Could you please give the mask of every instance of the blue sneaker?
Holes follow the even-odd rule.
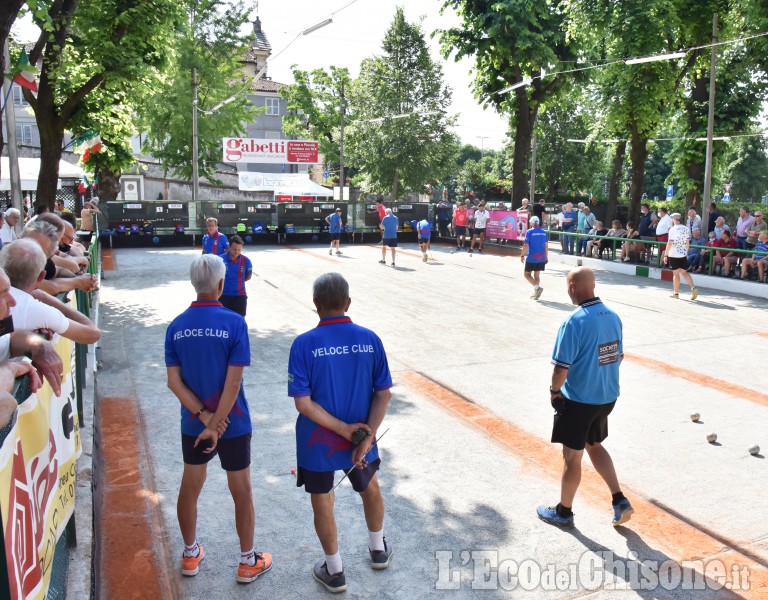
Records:
[[[619,504],[613,506],[614,514],[612,522],[613,526],[618,526],[630,520],[632,513],[633,515],[634,510],[629,501],[626,499],[621,500]]]
[[[556,507],[547,507],[543,505],[537,506],[537,516],[543,521],[550,524],[564,528],[574,528],[574,516],[566,517],[560,516],[557,512]]]

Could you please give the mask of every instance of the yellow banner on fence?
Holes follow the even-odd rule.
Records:
[[[75,396],[75,343],[61,337],[54,346],[63,363],[65,376],[62,383],[60,396],[55,396],[48,383],[19,405],[15,424],[0,448],[0,506],[11,595],[14,600],[45,599],[48,589],[56,544],[74,510],[76,482],[76,460],[81,454],[80,435]]]

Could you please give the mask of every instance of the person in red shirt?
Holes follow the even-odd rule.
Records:
[[[468,206],[469,202],[468,199],[464,205],[458,204],[453,214],[452,227],[455,233],[457,241],[457,251],[463,250],[467,231],[468,215]]]
[[[380,223],[386,215],[386,207],[382,199],[376,199],[376,208],[367,212],[372,213],[377,212]],[[383,236],[382,239],[383,241]]]
[[[713,270],[716,270],[718,265],[725,266],[721,270],[721,275],[727,275],[730,268],[730,259],[736,256],[734,252],[721,250],[715,251]],[[720,239],[715,241],[713,247],[719,248],[732,249],[736,249],[737,246],[735,237],[728,231],[724,230],[721,235]]]

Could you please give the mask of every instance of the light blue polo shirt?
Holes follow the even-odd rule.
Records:
[[[383,227],[383,239],[397,239],[397,231],[399,224],[399,220],[393,213],[384,217],[381,222]]]
[[[568,369],[567,377],[562,387],[563,395],[571,400],[587,404],[607,404],[616,400],[620,394],[619,381],[619,365],[623,355],[622,322],[615,312],[603,304],[599,298],[593,298],[582,303],[561,325],[558,332],[552,357],[552,364]]]
[[[308,396],[332,415],[347,423],[367,422],[374,392],[391,388],[392,380],[384,348],[378,336],[372,331],[352,323],[350,317],[332,317],[321,320],[317,327],[297,337],[291,347],[288,366],[288,395],[294,397]],[[352,468],[352,443],[300,414],[296,423],[297,463],[301,468],[322,472]],[[378,450],[375,446],[366,457],[370,463],[378,457]]]
[[[181,376],[184,383],[204,404],[207,410],[212,413],[218,408],[229,366],[250,366],[250,350],[247,326],[242,316],[224,307],[217,301],[194,301],[187,310],[173,320],[166,331],[165,344],[165,361],[167,367],[181,367]],[[230,422],[222,438],[233,438],[252,432],[249,410],[242,383],[237,398],[229,414]],[[203,430],[205,425],[181,404],[181,430],[184,435],[198,436]]]

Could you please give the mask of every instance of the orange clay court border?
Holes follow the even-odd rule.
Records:
[[[646,541],[653,540],[665,554],[678,561],[706,560],[716,557],[725,565],[729,575],[735,565],[748,567],[750,590],[742,590],[739,595],[722,590],[724,597],[765,598],[765,591],[768,587],[768,563],[764,558],[735,542],[691,522],[632,490],[631,495],[635,513],[629,527]],[[523,460],[536,475],[544,475],[556,481],[560,480],[562,469],[562,454],[556,446],[525,431],[425,375],[413,370],[397,373],[400,381],[473,428],[488,436],[494,441]],[[604,501],[607,493],[604,482],[592,468],[585,463],[579,494],[595,502]]]
[[[104,598],[127,600],[145,598],[162,599],[179,597],[165,564],[167,553],[162,544],[163,534],[158,495],[144,487],[153,485],[151,474],[147,470],[149,463],[142,425],[135,401],[127,398],[104,397],[99,400],[98,424],[102,457],[101,495],[93,500],[102,505],[96,510],[100,521],[99,541],[101,545],[99,562],[96,567],[97,594]]]

